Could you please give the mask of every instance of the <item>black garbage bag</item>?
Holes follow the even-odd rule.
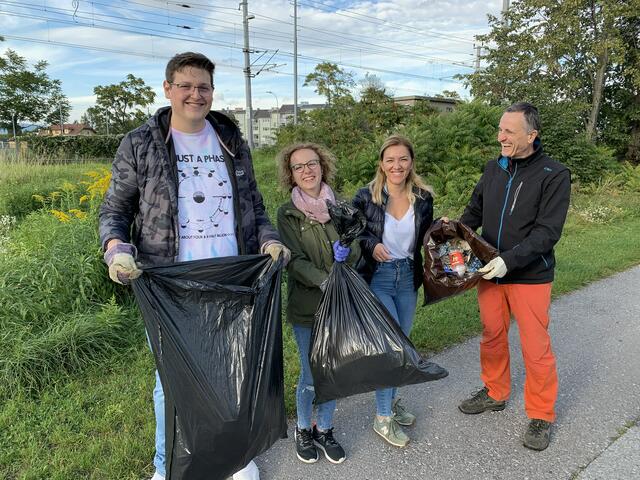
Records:
[[[443,368],[422,358],[390,314],[371,291],[366,283],[350,265],[336,262],[332,267],[315,318],[312,334],[310,354],[310,365],[314,381],[315,403],[321,403],[330,400],[387,387],[395,387],[435,380],[446,377],[449,373]],[[352,241],[364,229],[363,214],[349,205],[343,206],[339,204],[328,210],[339,234],[349,232],[344,238]]]
[[[242,468],[257,455],[265,451],[277,440],[286,437],[286,419],[284,403],[280,286],[280,262],[273,264],[269,256],[254,255],[201,260],[145,269],[143,275],[131,284],[141,310],[165,394],[167,480],[206,480],[225,479]]]
[[[475,287],[483,275],[477,269],[483,266],[498,255],[498,250],[477,234],[468,226],[456,220],[445,222],[438,220],[427,231],[423,240],[425,253],[423,287],[425,298],[425,304],[432,304],[471,289]],[[466,268],[464,274],[460,276],[451,271],[447,256],[449,246],[452,242],[463,243],[464,247],[458,249],[462,251]]]

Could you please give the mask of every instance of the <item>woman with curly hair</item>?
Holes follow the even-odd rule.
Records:
[[[335,157],[328,151],[319,145],[311,143],[297,143],[284,148],[277,157],[280,180],[283,187],[291,192],[291,198],[279,208],[277,216],[279,233],[282,241],[291,251],[291,258],[288,264],[287,320],[292,324],[300,358],[300,374],[296,394],[297,422],[295,437],[297,457],[306,464],[318,461],[318,449],[322,450],[331,463],[341,463],[346,457],[344,450],[333,437],[333,416],[337,402],[333,400],[317,405],[317,424],[312,425],[311,419],[315,394],[309,361],[309,353],[314,317],[332,265],[334,261],[355,263],[359,257],[359,247],[351,249],[340,245],[337,233],[328,212],[327,201],[335,204],[336,196],[330,186],[335,170]]]

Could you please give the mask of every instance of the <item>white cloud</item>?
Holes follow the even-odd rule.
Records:
[[[245,106],[244,95],[242,17],[236,3],[201,0],[190,9],[151,0],[138,0],[134,3],[118,0],[108,1],[109,8],[82,1],[74,21],[71,3],[65,0],[46,0],[47,12],[43,10],[44,3],[32,2],[32,10],[7,6],[0,14],[1,29],[8,39],[0,47],[11,47],[31,61],[46,59],[50,64],[48,71],[53,78],[61,78],[65,92],[74,104],[73,116],[77,119],[87,107],[95,86],[121,82],[129,72],[141,78],[158,91],[157,106],[166,104],[160,90],[167,58],[178,52],[189,50],[201,51],[217,62],[215,108]],[[322,101],[310,87],[302,87],[304,77],[322,60],[344,63],[343,67],[361,79],[367,71],[376,75],[397,95],[434,94],[446,89],[466,94],[461,83],[450,78],[454,73],[467,73],[473,70],[452,63],[473,65],[475,53],[473,47],[474,35],[487,32],[486,13],[498,14],[503,3],[497,0],[437,0],[325,1],[323,5],[333,5],[332,9],[315,9],[303,4],[298,7],[299,25],[299,101]],[[252,80],[253,106],[263,108],[275,106],[275,97],[265,91],[276,92],[279,105],[292,102],[293,95],[292,22],[292,6],[289,0],[251,0],[248,10],[256,16],[250,22],[252,48],[268,52],[263,56],[252,54],[254,75],[275,50],[279,51],[269,63],[278,65],[274,72],[263,71]],[[46,43],[38,43],[13,40],[11,36],[28,37]],[[83,45],[94,49],[70,48],[59,43]],[[153,37],[152,30],[173,38]],[[121,31],[97,28],[101,23]],[[35,16],[48,16],[51,21],[38,20]],[[128,31],[146,28],[146,34]],[[192,26],[190,31],[175,25]],[[194,41],[179,40],[189,35]],[[14,16],[29,14],[32,18]]]

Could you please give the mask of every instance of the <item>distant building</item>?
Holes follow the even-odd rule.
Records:
[[[51,125],[38,131],[38,136],[52,136],[67,135],[71,136],[84,135],[95,135],[96,131],[88,125],[83,123],[74,123],[72,124],[62,124],[62,129],[60,124]]]
[[[397,104],[414,107],[418,102],[426,102],[428,106],[429,106],[440,112],[451,112],[455,110],[460,100],[456,99],[440,97],[418,96],[414,95],[412,96],[406,96],[394,97],[393,101]]]
[[[293,104],[284,104],[278,109],[258,109],[253,112],[253,144],[257,148],[274,145],[276,142],[275,133],[278,128],[292,122],[294,117]],[[221,111],[230,117],[235,118],[238,123],[240,129],[246,139],[247,125],[247,120],[246,109],[238,108]],[[321,108],[325,108],[326,104],[310,104],[306,102],[302,102],[298,107],[298,112],[306,112]]]

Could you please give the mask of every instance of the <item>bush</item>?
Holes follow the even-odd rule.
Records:
[[[124,135],[118,134],[116,135],[98,135],[76,136],[38,136],[32,135],[25,138],[28,143],[29,147],[35,154],[45,158],[58,159],[113,159],[117,149]]]

